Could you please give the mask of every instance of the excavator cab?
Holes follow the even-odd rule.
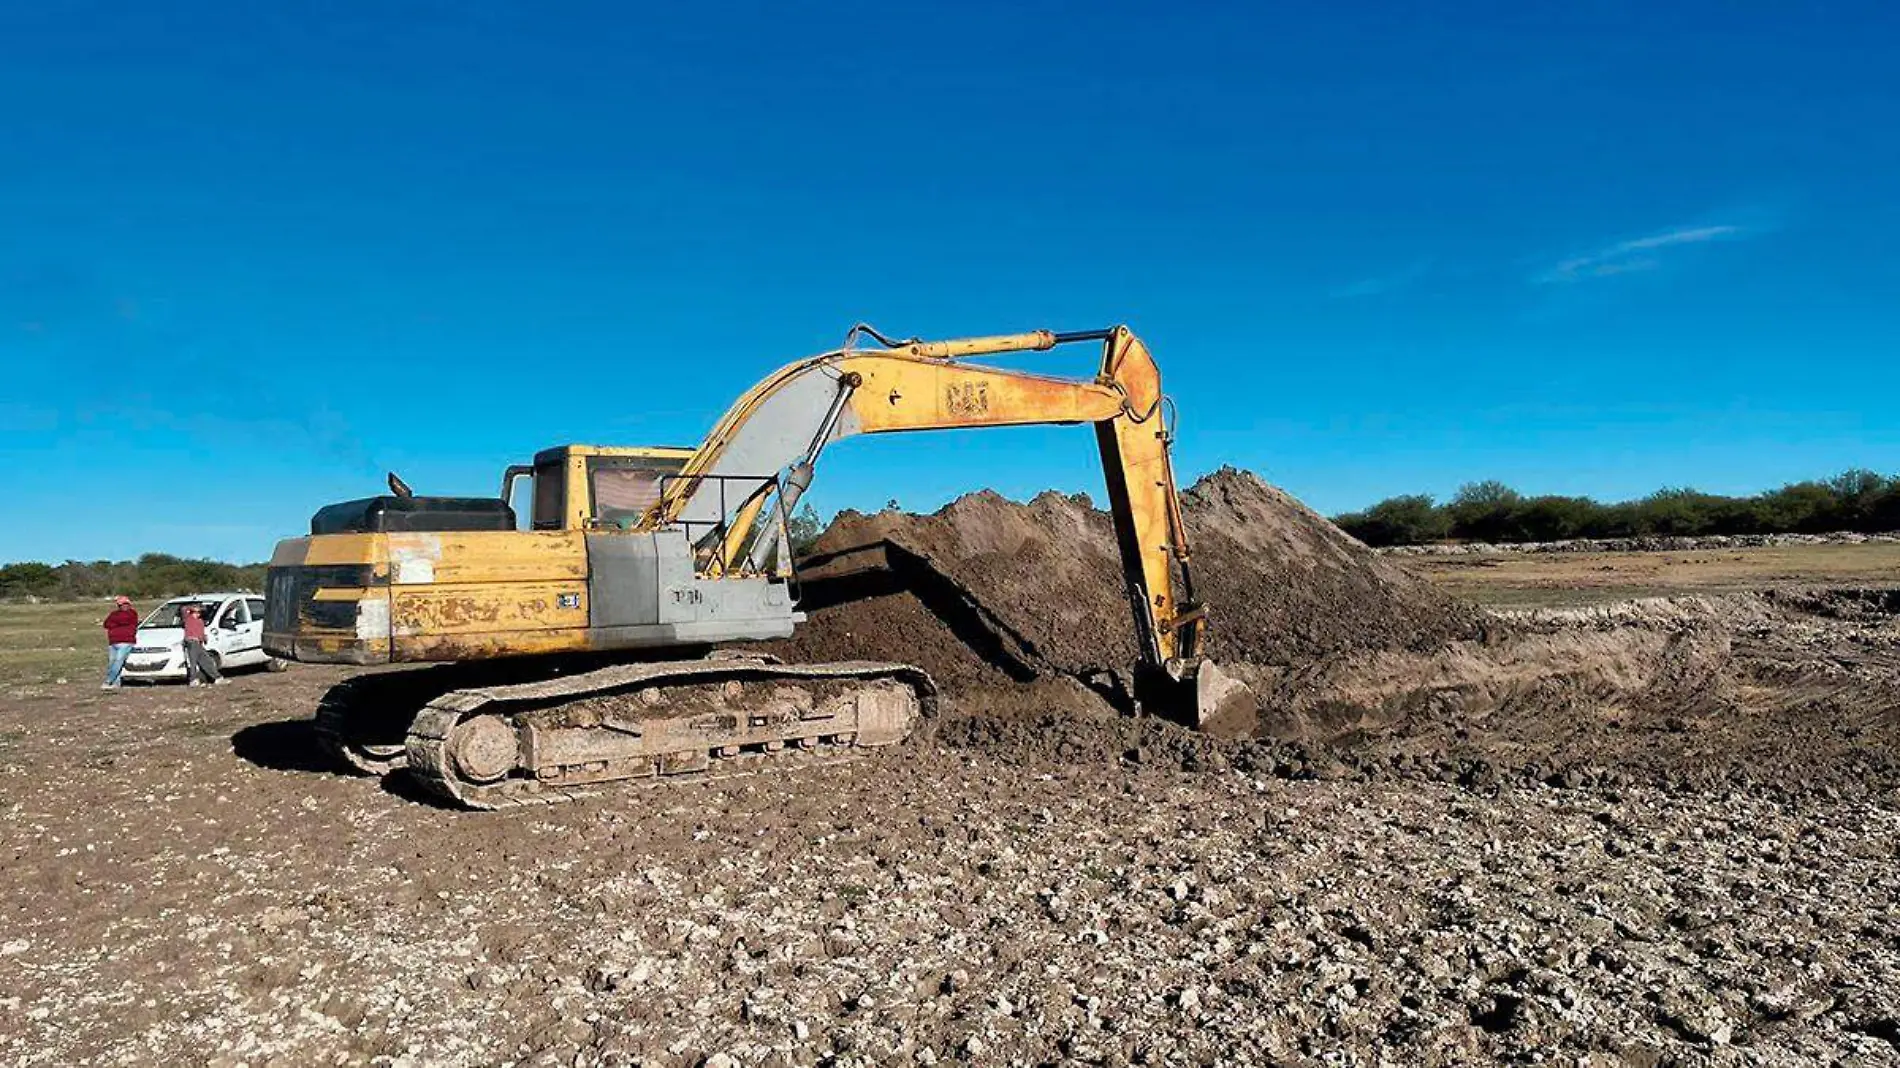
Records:
[[[675,477],[693,453],[691,448],[564,445],[537,452],[533,463],[506,468],[498,498],[415,495],[398,476],[389,475],[391,493],[332,504],[319,509],[310,522],[312,536],[404,532],[536,531],[636,529],[658,501],[667,478]],[[524,502],[517,499],[524,479],[532,487]],[[527,521],[523,524],[517,503],[526,504]]]
[[[625,532],[653,531],[669,526],[680,528],[692,546],[695,572],[707,578],[756,573],[789,577],[791,564],[784,534],[787,506],[766,510],[766,504],[786,488],[780,477],[690,474],[685,471],[696,450],[677,447],[618,447],[567,445],[541,451],[532,464],[509,467],[503,477],[501,500],[515,502],[523,478],[532,483],[527,529],[542,531]],[[704,489],[711,509],[694,516],[664,516],[664,501],[685,491]],[[732,550],[742,541],[760,551],[742,556]]]
[[[512,466],[504,473],[500,498],[513,504],[522,478],[531,480],[530,517],[526,529],[545,531],[562,530],[636,529],[660,498],[663,485],[683,468],[695,450],[676,447],[612,447],[566,444],[537,452],[532,464]]]

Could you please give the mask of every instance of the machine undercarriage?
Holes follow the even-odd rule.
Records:
[[[327,750],[356,769],[374,775],[405,767],[416,784],[445,801],[480,810],[556,802],[592,794],[603,784],[626,780],[722,776],[779,766],[835,762],[858,750],[901,742],[933,708],[936,687],[921,670],[897,663],[859,662],[789,665],[763,658],[721,655],[704,659],[623,664],[534,681],[443,689],[440,669],[364,676],[342,683],[322,705],[317,726]]]

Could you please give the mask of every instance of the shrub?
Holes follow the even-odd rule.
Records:
[[[1887,477],[1866,469],[1852,469],[1826,480],[1798,482],[1748,497],[1728,497],[1685,488],[1665,488],[1639,500],[1604,504],[1587,497],[1545,496],[1526,498],[1502,482],[1491,480],[1463,484],[1449,503],[1438,507],[1427,495],[1391,497],[1364,511],[1341,515],[1334,521],[1369,545],[1417,544],[1451,537],[1466,541],[1511,542],[1643,536],[1900,531],[1900,477]]]
[[[31,561],[0,566],[0,599],[37,598],[59,600],[86,600],[122,594],[145,600],[210,590],[238,589],[263,590],[265,564],[238,565],[217,561],[184,559],[163,554],[147,554],[134,561],[70,561],[57,565]]]
[[[1436,507],[1432,498],[1426,495],[1409,495],[1389,498],[1377,503],[1365,512],[1341,518],[1339,525],[1368,545],[1381,546],[1400,544],[1416,544],[1443,539],[1450,531],[1449,518],[1443,510]]]

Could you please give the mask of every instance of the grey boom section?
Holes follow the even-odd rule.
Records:
[[[722,505],[734,507],[773,480],[784,468],[806,457],[812,449],[858,433],[857,421],[847,405],[840,410],[836,402],[842,389],[841,374],[823,356],[787,372],[788,377],[759,401],[758,405],[723,444],[708,470],[700,473],[707,479],[694,489],[677,517],[695,528],[723,520]]]

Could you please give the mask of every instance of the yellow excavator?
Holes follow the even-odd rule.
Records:
[[[934,703],[935,684],[917,667],[877,661],[790,665],[729,644],[788,637],[802,620],[787,525],[828,444],[858,434],[1039,424],[1091,424],[1096,432],[1140,655],[1131,675],[1144,708],[1193,724],[1252,711],[1252,694],[1201,655],[1207,614],[1193,601],[1189,556],[1170,458],[1171,432],[1158,370],[1146,346],[1126,327],[1067,333],[1046,331],[942,341],[896,340],[860,324],[838,349],[784,366],[740,397],[697,448],[555,447],[504,473],[499,498],[417,497],[392,474],[391,494],[325,506],[313,516],[310,535],[280,541],[270,561],[264,645],[273,656],[314,663],[456,662],[462,669],[366,673],[333,690],[317,711],[317,734],[337,757],[368,773],[405,767],[428,791],[467,807],[492,808],[574,798],[619,779],[706,774],[781,761],[818,760],[902,740]],[[970,363],[973,358],[1093,342],[1103,347],[1094,379],[1066,379]],[[511,507],[523,478],[532,481],[526,521]]]

